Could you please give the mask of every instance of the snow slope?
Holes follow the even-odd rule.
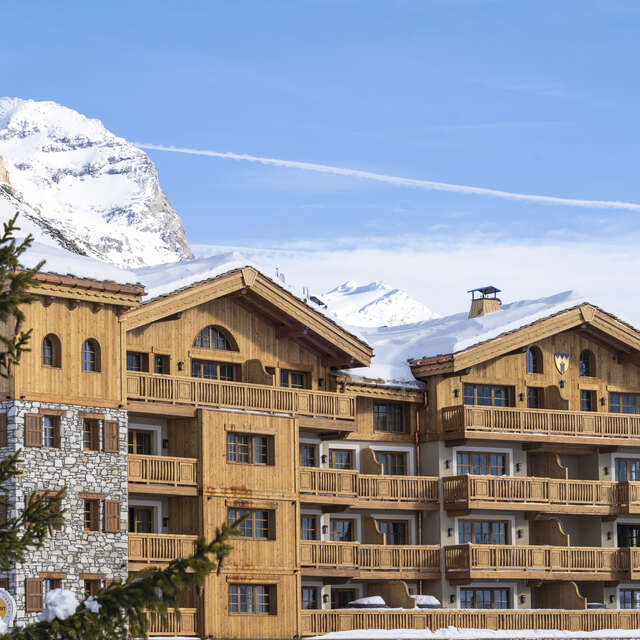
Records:
[[[429,320],[440,316],[421,303],[409,297],[405,291],[393,288],[382,281],[361,285],[354,281],[349,281],[319,296],[333,314],[340,320],[348,324],[363,327],[396,326]]]
[[[6,172],[0,169],[0,179],[5,187],[0,206],[0,220],[4,220],[17,208],[22,207],[37,230],[37,239],[48,244],[58,244],[72,251],[102,259],[121,266],[132,267],[193,258],[180,219],[161,190],[154,165],[145,153],[127,141],[112,134],[101,123],[55,103],[0,97],[0,152]],[[10,200],[6,192],[7,173],[12,192]]]

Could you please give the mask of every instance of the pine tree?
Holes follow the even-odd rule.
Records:
[[[74,612],[62,619],[46,620],[18,628],[0,636],[0,640],[123,640],[129,637],[143,637],[147,635],[150,616],[157,616],[166,621],[169,608],[176,608],[181,590],[201,588],[207,576],[215,569],[220,574],[223,562],[232,549],[228,541],[230,536],[239,534],[238,527],[243,518],[231,526],[224,524],[216,530],[214,539],[208,543],[201,537],[196,543],[194,553],[187,558],[175,559],[163,570],[151,568],[143,571],[125,581],[112,584],[79,605]],[[35,268],[24,268],[20,263],[20,256],[31,246],[33,239],[31,234],[19,243],[14,234],[17,230],[17,215],[4,225],[0,241],[0,322],[14,329],[10,336],[0,336],[0,376],[8,377],[24,351],[28,351],[31,330],[23,331],[24,314],[20,307],[34,299],[28,291],[43,263],[39,263]],[[64,514],[60,504],[64,495],[62,491],[34,496],[20,513],[0,524],[0,570],[7,571],[17,562],[22,562],[31,549],[42,547],[49,531],[62,525]],[[0,507],[6,508],[10,502],[7,483],[20,474],[20,451],[0,461]]]

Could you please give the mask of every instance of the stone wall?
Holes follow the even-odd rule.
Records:
[[[16,400],[0,403],[0,411],[8,415],[8,446],[0,451],[0,457],[20,449],[24,474],[16,479],[11,490],[11,505],[9,518],[16,513],[15,507],[22,508],[27,497],[37,491],[56,490],[65,487],[67,492],[62,506],[65,510],[65,522],[61,529],[53,532],[42,548],[29,553],[26,562],[16,566],[9,576],[9,589],[16,599],[18,612],[17,625],[37,620],[37,614],[25,612],[25,578],[39,578],[41,573],[59,573],[66,574],[62,587],[75,591],[79,599],[83,599],[83,581],[80,574],[102,574],[108,579],[124,579],[127,575],[128,552],[127,461],[127,415],[126,410]],[[46,413],[48,410],[62,412],[59,418],[61,427],[60,448],[24,446],[25,415],[31,413]],[[83,449],[83,419],[80,413],[103,414],[105,419],[119,422],[119,453],[103,453],[102,430],[100,428],[100,451],[87,451]],[[104,502],[100,503],[100,531],[84,531],[84,499],[79,496],[84,493],[102,494],[106,500],[120,500],[121,518],[121,533],[104,533]]]

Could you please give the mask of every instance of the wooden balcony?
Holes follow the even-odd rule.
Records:
[[[442,409],[442,426],[445,440],[482,439],[511,440],[533,442],[582,444],[596,446],[640,446],[640,416],[635,415],[538,409],[459,405]]]
[[[417,546],[371,545],[355,542],[337,542],[303,541],[300,544],[300,562],[303,575],[357,578],[436,579],[440,577],[440,546]]]
[[[579,580],[602,581],[629,579],[634,573],[631,569],[631,559],[636,560],[636,556],[630,553],[630,549],[594,547],[558,547],[543,545],[476,545],[467,544],[444,547],[446,576],[453,583],[465,582],[474,579],[490,579]]]
[[[129,560],[129,570],[136,570],[149,565],[161,565],[179,557],[185,557],[193,553],[197,536],[192,535],[129,533],[128,538]]]
[[[195,608],[178,608],[179,616],[176,614],[176,610],[168,609],[166,620],[162,620],[161,616],[154,612],[148,612],[149,625],[148,632],[150,636],[195,636],[199,635],[198,628],[198,610]]]
[[[332,420],[355,421],[355,396],[345,393],[322,392],[303,389],[291,389],[246,383],[154,374],[138,372],[127,372],[127,398],[132,401],[155,402],[185,405],[232,408],[237,409],[278,413]],[[353,430],[355,426],[340,425],[340,430]]]
[[[623,483],[531,477],[463,475],[443,478],[444,502],[446,510],[450,513],[480,509],[527,511],[603,515],[614,515],[620,511],[619,501]],[[640,500],[640,491],[631,496]]]
[[[198,494],[198,463],[197,459],[161,456],[133,455],[128,454],[128,470],[129,492],[194,496]]]
[[[439,479],[434,477],[416,476],[396,476],[361,474],[356,471],[309,467],[301,467],[298,472],[300,501],[310,503],[327,503],[345,505],[357,508],[412,509],[439,509]]]
[[[319,611],[304,610],[300,612],[300,635],[305,636],[312,636],[335,632],[368,629],[426,629],[434,631],[448,627],[501,630],[505,631],[505,637],[515,630],[541,630],[596,631],[602,629],[624,629],[635,630],[640,628],[640,611],[634,610],[451,610],[444,609],[434,610],[406,610],[398,611],[344,609]]]

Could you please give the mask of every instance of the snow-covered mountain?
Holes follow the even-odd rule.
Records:
[[[180,218],[172,208],[160,187],[156,170],[148,156],[134,145],[108,131],[100,122],[52,102],[39,102],[14,98],[0,98],[0,193],[0,222],[19,211],[22,215],[20,221],[22,228],[33,233],[40,242],[58,245],[74,252],[99,258],[120,266],[133,267],[177,261],[193,257]]]
[[[343,322],[352,325],[362,327],[395,326],[418,322],[441,317],[422,303],[409,297],[405,291],[391,287],[383,281],[362,285],[354,281],[349,281],[319,296],[322,302],[326,304],[329,311]]]

